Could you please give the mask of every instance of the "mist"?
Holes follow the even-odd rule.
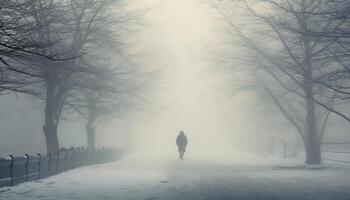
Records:
[[[198,155],[203,154],[225,154],[229,152],[246,151],[249,139],[254,131],[249,125],[254,122],[252,110],[248,108],[254,105],[254,97],[247,94],[227,94],[228,83],[219,71],[223,71],[214,59],[213,50],[207,47],[219,45],[223,41],[218,38],[223,34],[222,27],[216,23],[217,17],[210,6],[199,1],[157,1],[142,3],[136,1],[130,4],[131,9],[152,9],[144,14],[146,25],[138,28],[138,32],[130,40],[137,41],[140,45],[133,45],[132,48],[151,49],[151,54],[136,61],[142,66],[147,59],[145,68],[156,74],[152,84],[156,86],[147,95],[146,100],[128,111],[124,111],[114,119],[104,122],[99,128],[99,135],[97,139],[97,146],[126,146],[131,150],[149,151],[155,153],[161,153],[174,154],[175,145],[174,141],[180,130],[184,130],[191,139],[191,152]],[[17,112],[11,112],[18,118],[12,127],[3,125],[3,138],[8,138],[1,141],[11,140],[15,143],[11,145],[5,143],[8,147],[1,151],[4,156],[11,153],[40,152],[46,152],[41,136],[41,123],[44,119],[40,115],[42,107],[37,100],[26,96],[12,96],[5,97],[3,101],[16,109],[20,106],[25,107]],[[63,147],[78,146],[84,146],[84,127],[80,124],[80,120],[63,120],[60,132],[60,140]],[[22,145],[21,141],[15,140],[14,137],[24,137],[23,132],[30,132],[24,136],[33,139],[29,145],[27,140],[21,150],[16,150],[10,146]],[[26,127],[26,131],[16,131],[18,123],[24,123],[28,117],[23,117],[23,113],[29,113],[31,128]],[[208,146],[216,146],[214,150],[209,150]],[[182,15],[177,15],[178,10],[182,11]],[[142,55],[144,52],[136,52]]]
[[[328,2],[324,1],[298,0],[294,2],[269,0],[265,1],[247,0],[237,1],[195,0],[130,0],[66,0],[12,0],[0,3],[0,135],[0,199],[43,199],[52,198],[56,200],[80,198],[95,200],[100,199],[294,199],[349,199],[350,179],[345,176],[350,170],[350,142],[349,137],[350,115],[348,107],[349,91],[349,2],[343,0]]]

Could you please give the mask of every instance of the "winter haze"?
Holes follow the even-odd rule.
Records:
[[[346,0],[325,1],[321,0],[235,0],[34,0],[11,0],[0,3],[0,142],[0,199],[19,200],[49,199],[59,200],[84,198],[88,200],[113,199],[143,199],[147,200],[168,199],[206,199],[215,200],[238,199],[306,199],[337,200],[350,198],[350,137],[350,111],[348,107],[350,96],[350,3]]]
[[[131,6],[140,9],[149,9],[143,17],[146,24],[132,39],[137,41],[143,50],[149,50],[151,55],[147,55],[151,66],[144,67],[159,70],[154,81],[155,86],[147,96],[147,101],[138,106],[120,114],[112,121],[104,122],[102,126],[98,128],[99,134],[97,141],[97,146],[114,146],[130,144],[133,148],[156,152],[165,152],[169,154],[174,154],[175,138],[180,130],[188,132],[191,142],[192,151],[198,153],[204,152],[208,153],[208,146],[215,146],[215,150],[210,150],[221,154],[233,151],[240,151],[245,147],[256,130],[252,124],[259,123],[260,119],[254,119],[254,110],[249,108],[256,103],[253,96],[228,91],[231,84],[225,80],[225,75],[220,74],[220,68],[214,59],[214,46],[221,44],[222,27],[217,22],[217,15],[213,14],[213,10],[204,1],[166,1],[132,2]],[[42,107],[38,101],[29,97],[16,97],[12,95],[3,97],[4,104],[9,104],[3,107],[3,112],[11,114],[3,120],[2,130],[5,143],[0,146],[4,156],[13,152],[20,154],[27,152],[44,152],[41,124],[43,120],[41,116]],[[71,122],[64,119],[59,137],[63,147],[84,146],[84,125],[77,121]],[[14,109],[18,109],[18,112],[9,112],[9,106]],[[17,125],[23,122],[27,125],[22,127]],[[27,136],[29,140],[17,140]],[[18,150],[17,145],[23,147]],[[181,9],[181,15],[177,14]]]

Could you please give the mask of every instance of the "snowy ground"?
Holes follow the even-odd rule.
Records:
[[[121,160],[113,163],[84,167],[42,180],[23,184],[13,187],[0,188],[0,200],[7,200],[115,200],[163,200],[167,199],[186,200],[227,200],[236,199],[243,200],[247,199],[256,200],[274,200],[278,199],[313,200],[350,199],[350,169],[347,165],[339,166],[330,165],[322,169],[306,169],[300,166],[278,161],[273,162],[267,158],[252,157],[246,160],[242,159],[223,160],[217,157],[212,160],[187,157],[183,162],[175,158],[161,159],[157,157],[131,155]]]

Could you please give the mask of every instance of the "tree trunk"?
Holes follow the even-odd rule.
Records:
[[[312,139],[310,140],[305,142],[305,146],[306,160],[306,164],[311,165],[317,165],[321,164],[321,146],[317,139]]]
[[[306,164],[312,165],[316,165],[321,164],[321,139],[318,133],[317,123],[316,118],[316,107],[315,103],[313,99],[314,98],[313,93],[313,84],[309,78],[308,77],[312,77],[312,73],[309,69],[307,75],[307,76],[304,81],[304,89],[306,97],[305,99],[306,103],[306,135],[304,143],[305,147],[306,159]]]
[[[87,149],[90,151],[94,151],[95,149],[95,127],[93,127],[88,123],[87,122],[85,129],[86,129],[87,137]]]
[[[47,153],[55,153],[59,151],[59,145],[57,133],[58,121],[57,110],[58,108],[56,100],[57,97],[54,96],[55,87],[54,86],[55,82],[55,78],[52,77],[52,73],[48,73],[49,75],[46,81],[46,95],[45,116],[45,123],[43,127],[43,131],[45,135],[46,142],[47,148]]]
[[[307,135],[305,144],[306,156],[306,163],[312,165],[316,165],[321,164],[321,144],[320,139],[318,135],[316,117],[315,106],[315,102],[311,99],[312,97],[308,95],[313,95],[311,94],[307,94],[306,104],[307,110]]]
[[[317,128],[316,113],[315,103],[313,100],[313,96],[312,89],[313,87],[311,81],[307,80],[305,83],[306,104],[306,134],[304,143],[306,156],[306,164],[312,165],[316,165],[321,164],[321,139],[319,136]]]
[[[314,100],[314,82],[310,79],[314,78],[313,69],[314,71],[312,60],[313,49],[309,38],[306,33],[303,37],[303,43],[305,50],[305,55],[303,73],[303,88],[305,95],[306,117],[306,133],[304,141],[306,157],[306,164],[312,165],[316,165],[321,164],[321,146],[320,148],[321,140],[321,134],[319,134],[318,129],[316,117],[316,104]],[[301,28],[302,33],[307,32],[308,28],[307,26],[308,22],[308,17],[303,14],[302,13]],[[304,12],[306,9],[305,1],[302,1],[302,8]]]
[[[88,109],[89,107],[88,114],[88,119],[85,126],[87,137],[87,147],[89,151],[94,151],[95,149],[95,136],[96,138],[95,132],[96,128],[96,124],[95,124],[98,117],[98,114],[96,105],[93,98],[92,97],[88,97],[93,99],[89,99],[89,104]]]
[[[45,124],[43,127],[44,134],[45,136],[47,149],[47,153],[55,153],[59,151],[59,144],[57,134],[57,125],[56,125],[53,123],[49,124]]]

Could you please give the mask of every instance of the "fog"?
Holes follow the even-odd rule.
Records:
[[[110,123],[106,131],[100,131],[104,134],[108,135],[102,143],[112,145],[120,139],[115,133],[122,132],[128,135],[129,149],[139,152],[172,157],[177,156],[175,139],[182,129],[189,138],[188,150],[190,155],[210,158],[214,156],[232,156],[243,152],[259,152],[261,143],[258,143],[260,131],[268,132],[277,128],[262,118],[268,118],[252,108],[257,105],[257,96],[248,92],[235,92],[236,88],[240,86],[242,79],[239,74],[234,75],[237,82],[227,80],[225,68],[216,58],[220,48],[216,48],[224,43],[225,31],[222,23],[218,23],[219,18],[210,5],[202,1],[192,0],[182,0],[178,1],[149,1],[141,6],[136,2],[137,6],[151,8],[151,11],[146,14],[147,25],[137,36],[146,49],[152,49],[151,63],[160,66],[160,72],[155,83],[155,87],[148,97],[148,102],[142,105],[141,110],[132,111],[122,117],[114,123]]]
[[[164,64],[159,82],[159,89],[149,101],[153,104],[145,112],[135,116],[131,116],[130,122],[133,145],[139,147],[157,152],[174,152],[175,139],[180,130],[184,130],[189,138],[192,150],[197,153],[210,150],[209,146],[216,146],[215,151],[226,152],[232,148],[234,142],[231,138],[232,132],[241,131],[232,123],[235,119],[228,116],[222,103],[217,103],[224,100],[219,99],[222,93],[217,90],[220,77],[211,67],[209,50],[207,46],[218,44],[214,22],[206,5],[202,5],[197,1],[163,1],[147,16],[151,26],[153,38],[151,45],[160,48],[156,59]],[[181,9],[181,16],[177,13]],[[237,106],[231,109],[236,110]]]
[[[0,3],[0,199],[17,200],[62,200],[73,199],[96,200],[127,199],[131,200],[188,199],[209,199],[216,200],[239,199],[256,200],[301,199],[309,200],[350,199],[350,148],[350,111],[349,107],[350,91],[350,14],[350,2],[346,0],[329,1],[299,0],[238,0],[7,0]]]
[[[205,1],[193,0],[179,0],[175,1],[165,0],[140,1],[134,0],[127,3],[129,9],[142,11],[142,24],[129,39],[133,44],[130,49],[136,50],[137,57],[133,61],[150,73],[154,73],[150,89],[142,96],[146,97],[139,101],[136,105],[122,111],[110,119],[104,121],[97,127],[96,146],[101,147],[122,147],[131,151],[153,154],[164,154],[168,156],[177,156],[177,149],[175,140],[180,131],[184,131],[189,140],[188,153],[193,156],[217,156],[246,153],[268,154],[268,137],[275,137],[277,149],[275,154],[282,154],[281,145],[287,141],[302,149],[302,142],[296,131],[271,103],[266,96],[250,90],[245,90],[240,87],[251,80],[244,71],[233,71],[227,70],[227,64],[220,61],[222,51],[240,52],[240,46],[227,45],[230,38],[227,27],[221,15],[217,13],[213,5]],[[1,155],[45,152],[45,148],[42,127],[44,119],[42,113],[44,108],[41,101],[27,95],[17,94],[1,96],[1,113],[5,113],[1,121],[1,140],[0,149]],[[67,117],[59,127],[59,141],[62,147],[81,146],[86,146],[86,136],[83,123],[84,119],[72,117]],[[333,132],[331,136],[326,132],[326,141],[337,141],[346,140],[349,123],[332,114],[327,132]],[[256,6],[258,10],[265,10],[264,6]]]
[[[213,13],[212,8],[200,1],[182,1],[161,1],[137,2],[132,2],[131,7],[138,5],[139,9],[150,8],[151,11],[146,12],[145,19],[147,26],[141,27],[140,33],[136,34],[132,40],[138,41],[142,49],[152,49],[149,59],[152,66],[147,67],[160,71],[154,81],[155,86],[147,96],[147,101],[137,106],[137,109],[121,113],[117,118],[103,123],[98,129],[97,146],[128,146],[128,148],[155,153],[163,153],[172,154],[176,153],[175,139],[181,129],[189,136],[189,147],[191,154],[205,154],[209,153],[226,154],[233,151],[246,150],[246,145],[250,145],[251,135],[254,131],[250,106],[254,104],[253,97],[245,94],[237,95],[226,94],[228,84],[223,75],[219,74],[220,68],[213,59],[213,49],[209,48],[220,44],[220,26],[216,22],[216,17]],[[43,108],[37,100],[26,96],[16,96],[12,95],[1,99],[4,100],[2,113],[7,113],[7,105],[19,110],[17,113],[12,111],[2,122],[2,154],[34,152],[44,152],[45,148],[41,128],[43,119],[41,113]],[[59,138],[62,146],[84,146],[86,140],[83,127],[79,120],[70,122],[65,120],[60,128]],[[29,139],[24,141],[18,138],[23,137]],[[16,149],[18,145],[22,145],[21,149]],[[181,15],[177,14],[181,9]]]

